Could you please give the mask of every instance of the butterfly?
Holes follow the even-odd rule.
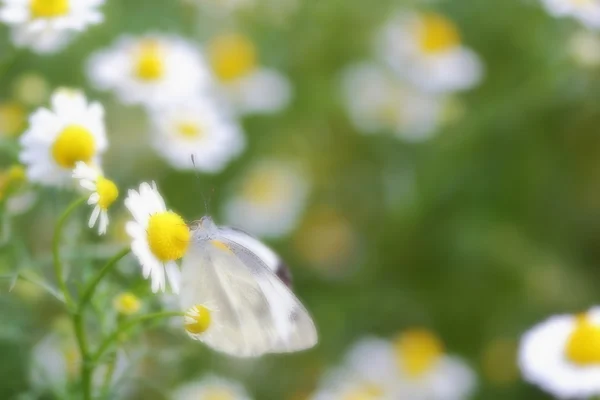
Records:
[[[290,280],[287,268],[270,248],[255,238],[242,231],[226,227],[217,227],[210,217],[206,216],[191,225],[192,241],[182,263],[180,301],[184,310],[201,306],[210,313],[210,323],[205,331],[190,336],[221,352],[240,357],[254,357],[269,353],[284,353],[312,348],[318,341],[316,328],[310,315],[288,286]]]

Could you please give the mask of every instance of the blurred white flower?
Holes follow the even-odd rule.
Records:
[[[311,400],[394,400],[391,396],[392,394],[386,386],[377,384],[362,377],[348,370],[342,369],[331,371],[326,377],[315,394],[310,397]]]
[[[588,398],[600,395],[600,308],[592,308],[587,313],[578,315],[560,315],[554,316],[535,326],[523,335],[520,345],[519,354],[519,363],[524,379],[539,386],[556,397],[561,399]]]
[[[589,28],[597,29],[600,28],[600,1],[596,0],[541,0],[548,13],[555,17],[571,17],[576,19]]]
[[[57,51],[67,44],[75,32],[79,32],[91,25],[98,24],[103,21],[103,14],[97,9],[103,4],[105,0],[4,0],[0,6],[0,21],[12,26],[12,36],[14,44],[21,47],[28,47],[37,52],[46,53]]]
[[[292,94],[292,89],[288,79],[276,70],[260,67],[258,63],[257,49],[251,39],[240,34],[226,34],[212,38],[207,47],[207,55],[212,69],[219,83],[220,88],[224,95],[235,111],[241,114],[264,113],[273,113],[281,110],[288,105]]]
[[[403,13],[392,18],[383,28],[378,39],[378,48],[380,55],[401,77],[405,78],[412,84],[423,90],[438,93],[445,93],[470,89],[475,86],[481,81],[483,74],[483,67],[477,54],[462,44],[459,31],[452,21],[441,15],[435,14]]]
[[[175,261],[181,258],[187,250],[190,240],[190,232],[184,220],[177,214],[167,209],[163,199],[158,190],[154,181],[151,186],[147,183],[142,183],[138,191],[130,189],[124,203],[135,219],[126,223],[126,231],[132,239],[131,249],[141,264],[144,278],[151,278],[151,288],[154,293],[165,290],[165,273],[173,292],[178,293],[180,285],[180,271]]]
[[[373,338],[365,338],[352,347],[347,356],[344,370],[351,374],[353,382],[359,382],[362,388],[376,388],[370,392],[382,397],[366,397],[370,399],[453,400],[464,400],[474,391],[476,380],[473,371],[461,360],[445,353],[441,341],[431,332],[421,329],[411,329],[402,333],[392,341]]]
[[[29,128],[20,138],[22,149],[20,160],[27,166],[27,176],[31,182],[54,186],[70,185],[72,170],[79,160],[93,165],[100,165],[100,156],[108,146],[104,123],[104,109],[98,102],[88,103],[83,93],[77,90],[59,89],[51,97],[51,109],[41,108],[34,112],[29,119]]]
[[[73,178],[79,180],[80,186],[87,190],[92,192],[88,200],[88,205],[95,206],[89,220],[89,227],[92,228],[99,219],[98,228],[99,235],[102,235],[106,233],[109,222],[108,209],[114,202],[117,198],[119,193],[117,187],[113,181],[105,178],[100,170],[89,166],[83,162],[77,162],[72,174]]]
[[[5,202],[6,211],[11,215],[19,215],[29,210],[33,205],[37,199],[37,195],[34,191],[29,189],[26,184],[27,179],[25,169],[19,165],[13,165],[3,170],[0,170],[0,202]]]
[[[240,383],[231,380],[213,376],[209,376],[197,381],[184,384],[175,389],[175,390],[169,398],[173,400],[251,400],[245,389]]]
[[[33,347],[30,374],[31,385],[39,390],[50,390],[60,398],[65,398],[68,394],[68,382],[73,380],[77,377],[81,360],[77,346],[75,341],[71,334],[64,334],[51,333],[46,336]]]
[[[195,169],[206,172],[213,173],[221,171],[231,160],[239,155],[245,147],[245,138],[238,124],[231,118],[220,111],[217,105],[207,97],[202,97],[180,104],[153,110],[150,114],[153,124],[153,144],[156,151],[168,161],[176,169]]]
[[[426,140],[433,134],[441,119],[443,112],[443,101],[440,97],[415,90],[404,84],[395,76],[383,68],[375,64],[361,63],[347,68],[342,74],[342,94],[350,119],[360,132],[369,134],[384,131],[392,131],[399,137],[412,141]]]
[[[210,72],[201,54],[194,45],[179,37],[155,34],[150,34],[140,37],[123,36],[111,47],[93,54],[88,61],[87,69],[88,75],[93,85],[102,90],[114,90],[121,102],[128,104],[141,104],[149,106],[162,106],[170,104],[179,104],[203,90],[210,84]]]
[[[600,37],[598,34],[586,31],[580,31],[573,35],[570,40],[569,45],[570,54],[577,64],[585,68],[591,68],[600,66]]]
[[[241,184],[236,195],[228,200],[225,205],[225,218],[230,225],[238,227],[258,236],[269,237],[276,237],[286,235],[294,229],[306,205],[310,185],[302,171],[291,164],[275,160],[267,160],[254,165],[242,178]]]

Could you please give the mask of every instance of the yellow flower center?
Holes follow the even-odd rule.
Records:
[[[56,162],[62,167],[70,169],[74,168],[76,162],[82,161],[88,164],[96,152],[96,146],[94,138],[91,132],[83,126],[77,125],[69,125],[59,134],[52,147],[52,154]]]
[[[461,39],[457,28],[452,21],[439,14],[424,14],[421,19],[418,33],[421,50],[428,54],[436,53],[445,51],[459,45]]]
[[[147,237],[150,249],[156,258],[163,262],[176,260],[181,258],[185,253],[188,247],[190,240],[190,233],[189,229],[182,218],[177,214],[170,211],[153,214],[149,220],[147,230]]]
[[[202,305],[196,305],[188,310],[185,315],[185,330],[192,334],[199,334],[203,333],[210,327],[212,319],[211,314],[209,309]]]
[[[19,134],[26,124],[26,113],[24,108],[20,105],[16,103],[5,103],[0,105],[0,136],[13,136]]]
[[[119,194],[118,189],[114,182],[101,176],[96,180],[96,190],[99,196],[98,204],[102,209],[107,210],[113,203],[117,199]]]
[[[569,337],[565,350],[567,358],[572,362],[578,365],[583,366],[600,365],[600,325],[593,324],[585,315],[577,316],[576,327]]]
[[[248,74],[256,68],[257,64],[257,58],[255,46],[247,37],[236,34],[230,34],[217,37],[211,41],[208,47],[208,55],[213,71],[220,80],[225,81],[232,81]]]
[[[276,171],[260,170],[251,173],[243,184],[243,197],[252,202],[258,204],[266,205],[274,203],[280,200],[290,193],[289,183],[282,179],[282,178]]]
[[[138,46],[136,57],[137,57],[135,68],[135,75],[139,78],[146,81],[153,81],[161,79],[165,73],[165,56],[163,47],[156,40],[146,40]]]
[[[199,124],[192,122],[184,121],[177,124],[176,127],[177,132],[183,137],[189,139],[195,139],[204,136],[204,131]]]
[[[444,351],[443,345],[437,336],[430,332],[424,329],[412,329],[401,334],[394,342],[394,347],[399,365],[402,370],[412,377],[418,377],[432,369],[439,360]]]
[[[375,385],[370,384],[366,384],[353,391],[348,393],[343,396],[342,400],[376,400],[381,398],[384,394],[383,390],[379,387]]]
[[[30,10],[32,18],[50,18],[57,17],[65,15],[70,11],[70,7],[69,0],[31,0],[30,5]]]
[[[11,192],[18,189],[19,185],[26,180],[26,175],[25,171],[23,167],[19,165],[13,165],[6,171],[0,174],[0,199],[7,195]]]
[[[136,296],[128,292],[119,294],[114,300],[113,303],[114,308],[120,313],[126,315],[130,315],[134,314],[138,312],[141,306],[140,300]]]

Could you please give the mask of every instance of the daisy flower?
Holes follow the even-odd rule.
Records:
[[[44,53],[54,52],[66,45],[75,32],[83,31],[88,26],[101,23],[104,15],[97,9],[103,4],[105,0],[3,0],[0,6],[0,21],[12,26],[12,39],[16,46],[27,47],[37,52]]]
[[[0,172],[0,202],[5,202],[5,210],[11,215],[19,215],[29,210],[33,205],[38,197],[33,190],[28,189],[26,184],[27,180],[25,169],[19,165],[14,165]]]
[[[237,122],[223,114],[208,97],[194,99],[179,105],[164,108],[150,113],[153,124],[153,144],[156,151],[176,169],[195,169],[206,172],[213,173],[221,171],[231,160],[239,155],[245,147],[245,138]]]
[[[213,376],[209,376],[195,382],[187,383],[176,388],[170,398],[173,400],[251,400],[245,389],[240,383],[231,380]]]
[[[98,89],[115,91],[119,99],[124,103],[162,106],[174,103],[180,103],[204,89],[210,82],[210,74],[203,58],[194,45],[179,37],[155,34],[150,34],[140,37],[123,36],[110,48],[97,52],[89,58],[87,72],[91,81]]]
[[[555,17],[570,17],[574,18],[589,28],[596,29],[600,28],[600,0],[541,0],[548,13]]]
[[[182,217],[166,208],[164,201],[157,189],[156,185],[153,181],[151,185],[144,183],[140,184],[139,191],[130,190],[124,202],[135,220],[126,223],[126,231],[132,239],[131,249],[134,254],[138,259],[141,265],[144,278],[151,278],[151,287],[153,292],[164,291],[165,287],[165,273],[173,292],[177,293],[179,289],[179,282],[180,272],[176,263],[186,252],[190,241],[190,232]]]
[[[393,400],[390,393],[387,388],[362,377],[346,369],[339,369],[327,374],[325,379],[318,390],[310,398],[310,400]]]
[[[344,71],[342,77],[342,94],[348,113],[352,122],[359,131],[366,134],[377,133],[383,131],[392,131],[397,137],[412,141],[420,141],[430,138],[439,124],[443,113],[443,102],[441,98],[412,89],[403,83],[394,75],[378,65],[369,63],[363,63],[351,66]]]
[[[141,302],[139,298],[133,294],[129,292],[125,292],[120,294],[113,299],[113,306],[118,313],[125,315],[132,315],[136,313],[140,310],[141,306]]]
[[[114,203],[118,196],[118,189],[114,182],[105,178],[99,170],[91,167],[82,162],[77,162],[73,174],[73,178],[79,180],[80,186],[87,190],[92,192],[88,200],[88,204],[95,206],[89,220],[89,227],[92,228],[98,220],[98,231],[101,236],[106,233],[109,222],[107,209]]]
[[[98,103],[88,103],[82,92],[75,90],[60,89],[51,96],[51,109],[41,108],[34,112],[29,119],[29,128],[20,138],[22,149],[20,160],[26,165],[28,178],[32,182],[50,186],[63,186],[70,183],[73,168],[78,161],[94,165],[99,165],[100,157],[108,146],[104,123],[104,108]]]
[[[273,113],[281,110],[287,106],[291,98],[291,86],[287,78],[277,71],[272,69],[259,67],[256,46],[248,37],[238,34],[226,34],[212,38],[207,47],[207,54],[210,65],[222,91],[234,110],[241,114],[262,113]]]
[[[237,195],[229,199],[225,205],[225,219],[231,224],[258,236],[269,237],[276,237],[285,235],[293,230],[305,207],[309,190],[309,184],[303,173],[293,165],[274,160],[266,160],[255,165],[247,172],[243,178]]]
[[[439,14],[425,14],[412,13],[398,15],[385,25],[379,37],[378,49],[382,58],[401,76],[420,89],[431,92],[452,92],[470,89],[479,83],[483,74],[483,68],[477,55],[461,43],[461,39],[458,29],[452,21]]]
[[[596,307],[583,314],[577,315],[560,315],[554,316],[535,326],[522,336],[519,351],[519,365],[524,378],[528,381],[537,385],[554,396],[562,399],[589,398],[600,394],[600,308]]]
[[[413,329],[403,332],[391,341],[372,338],[365,339],[359,342],[352,348],[347,357],[347,367],[366,381],[384,388],[392,394],[391,398],[407,398],[413,400],[461,400],[468,397],[474,391],[476,380],[473,372],[461,359],[446,354],[440,339],[431,332],[423,329]]]

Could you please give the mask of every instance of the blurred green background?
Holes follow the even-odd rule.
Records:
[[[12,102],[18,77],[30,71],[43,76],[51,86],[83,87],[89,97],[105,104],[110,148],[104,159],[105,168],[123,190],[148,180],[156,180],[170,207],[192,220],[206,213],[202,195],[212,197],[210,210],[217,220],[232,183],[251,163],[265,157],[300,160],[310,168],[313,189],[304,218],[324,207],[334,209],[346,221],[353,238],[331,254],[313,254],[302,244],[303,222],[289,237],[268,241],[292,267],[295,291],[313,315],[321,337],[317,348],[300,354],[267,356],[257,361],[232,361],[160,323],[141,332],[149,350],[140,368],[140,386],[135,399],[160,399],[176,385],[212,372],[242,381],[256,399],[296,400],[311,392],[328,368],[337,365],[353,342],[367,335],[391,337],[406,327],[425,326],[439,333],[449,352],[465,357],[478,374],[479,386],[474,399],[550,399],[515,376],[512,357],[490,356],[490,347],[497,339],[515,343],[524,330],[549,314],[582,311],[598,301],[596,282],[600,277],[600,70],[581,69],[568,55],[567,42],[580,25],[573,21],[552,19],[536,0],[410,1],[313,0],[299,1],[295,9],[280,16],[269,2],[231,16],[215,16],[174,0],[109,0],[103,8],[107,22],[86,31],[62,52],[47,57],[13,49],[2,26],[0,98]],[[256,40],[262,64],[277,68],[289,77],[296,93],[290,107],[275,116],[253,116],[242,119],[250,147],[222,173],[215,176],[173,171],[143,143],[149,126],[141,108],[122,106],[112,95],[91,90],[83,69],[87,57],[123,33],[167,32],[181,34],[201,45],[213,35],[232,31],[241,32]],[[405,6],[436,10],[452,18],[461,29],[464,42],[480,55],[487,71],[481,86],[459,96],[465,114],[442,127],[434,139],[414,145],[386,135],[362,136],[351,126],[339,95],[339,72],[350,63],[373,57],[372,36],[392,12]],[[0,399],[12,399],[28,389],[28,363],[32,346],[49,331],[64,311],[49,296],[16,289],[9,293],[9,282],[0,282]],[[33,210],[11,220],[9,244],[0,248],[0,272],[31,267],[51,281],[50,242],[56,216],[73,196],[45,189]],[[98,239],[92,232],[83,231],[90,244],[68,254],[74,274],[87,275],[117,248],[116,239]],[[134,260],[102,290],[97,305],[105,304],[123,288],[140,295],[147,309],[158,308],[158,300],[147,295],[148,283],[140,278]],[[3,167],[15,161],[9,150],[0,154]]]

